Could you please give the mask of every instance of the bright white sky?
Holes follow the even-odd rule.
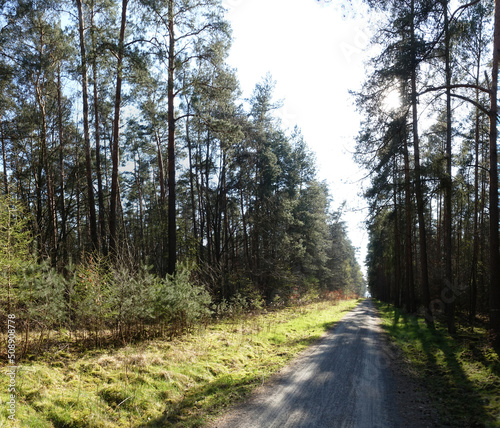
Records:
[[[368,57],[365,51],[370,39],[367,20],[357,7],[357,13],[348,12],[346,17],[340,6],[345,0],[334,0],[330,3],[320,0],[224,0],[223,4],[228,10],[227,17],[232,25],[234,40],[228,61],[237,70],[244,96],[249,98],[254,87],[269,71],[276,82],[276,99],[283,99],[285,105],[278,113],[285,127],[292,129],[296,125],[300,128],[309,147],[316,155],[320,180],[326,180],[334,199],[333,209],[339,207],[343,200],[347,202],[343,217],[348,226],[349,237],[358,249],[358,259],[363,269],[368,239],[364,223],[367,212],[366,203],[361,197],[363,173],[352,159],[356,137],[359,130],[360,120],[348,91],[359,89],[365,77],[364,60]]]

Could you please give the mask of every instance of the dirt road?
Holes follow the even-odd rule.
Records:
[[[331,427],[337,428],[344,427],[369,428],[410,426],[408,419],[399,413],[396,387],[390,366],[390,357],[379,326],[379,319],[371,301],[366,300],[346,316],[322,339],[283,371],[272,381],[258,390],[249,401],[233,410],[227,416],[215,424],[216,428],[261,428],[308,427],[312,428]]]

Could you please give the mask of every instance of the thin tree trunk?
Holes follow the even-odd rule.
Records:
[[[444,229],[445,281],[444,286],[448,289],[448,293],[454,289],[454,284],[452,268],[452,125],[451,92],[450,39],[448,8],[448,0],[443,0],[444,13],[445,37],[445,57],[446,93],[446,143],[445,154],[446,160],[445,183],[444,189],[445,193],[444,216]],[[455,322],[455,302],[456,296],[452,293],[447,299],[446,306],[447,324],[449,333],[453,335],[456,331]]]
[[[411,34],[411,41],[413,60],[411,72],[411,93],[412,103],[413,137],[415,164],[415,190],[417,202],[417,211],[419,227],[420,259],[421,277],[423,301],[425,308],[425,316],[426,322],[429,327],[434,327],[433,315],[430,306],[430,290],[428,272],[427,235],[424,210],[425,206],[423,196],[421,171],[420,160],[420,147],[418,129],[417,92],[416,84],[417,76],[417,65],[415,47],[415,30],[414,25],[415,17],[414,6],[415,0],[411,0],[412,13]]]
[[[187,102],[187,109],[186,130],[186,139],[188,150],[189,172],[190,198],[191,202],[192,216],[193,231],[195,242],[199,241],[198,240],[198,232],[196,215],[197,211],[194,187],[193,159],[192,154],[192,142],[190,137],[189,120],[189,114],[190,106]]]
[[[225,151],[222,149],[223,164],[222,185],[222,201],[223,223],[223,228],[222,247],[224,262],[224,271],[228,272],[230,268],[229,263],[229,250],[230,232],[228,199],[227,184],[227,176],[226,171],[227,159]]]
[[[77,240],[78,248],[81,249],[82,242],[81,235],[82,237],[81,228],[81,203],[80,198],[81,196],[79,168],[76,168],[75,178],[76,184],[76,224]],[[76,147],[75,164],[79,166],[79,154],[78,147]]]
[[[97,225],[94,193],[92,175],[92,162],[90,144],[89,119],[88,92],[87,63],[85,42],[83,8],[81,0],[76,0],[78,11],[79,33],[81,64],[82,90],[83,112],[84,139],[85,145],[86,176],[87,180],[87,190],[90,230],[92,250],[98,249],[98,244]]]
[[[161,267],[160,270],[164,275],[166,266],[165,259],[165,252],[168,247],[168,236],[164,232],[166,204],[166,199],[165,178],[164,163],[162,151],[162,142],[158,130],[155,130],[155,136],[157,147],[158,168],[159,172],[160,196],[159,206],[160,208],[159,212],[160,216],[160,225],[161,235],[160,239],[161,245],[159,261]]]
[[[207,259],[204,249],[205,230],[207,229],[206,224],[206,210],[204,210],[203,195],[202,189],[203,187],[203,175],[201,171],[201,161],[202,157],[201,148],[201,140],[200,131],[198,131],[197,140],[197,145],[196,156],[197,162],[195,163],[196,173],[195,177],[196,179],[196,186],[198,207],[199,227],[199,253],[200,259],[206,261]]]
[[[402,307],[402,294],[401,267],[400,244],[401,240],[399,226],[398,191],[398,186],[397,159],[395,159],[394,166],[393,176],[394,188],[393,192],[394,210],[394,232],[395,272],[395,285],[396,303],[397,307]]]
[[[9,195],[8,177],[7,162],[6,151],[6,147],[4,131],[4,124],[2,120],[2,117],[0,115],[0,133],[2,150],[3,172],[3,177],[5,193],[7,195]]]
[[[91,2],[91,32],[92,44],[94,51],[92,58],[93,82],[94,134],[96,149],[96,171],[98,190],[98,203],[99,213],[98,224],[100,245],[99,246],[105,255],[107,253],[107,249],[105,210],[102,175],[101,158],[100,130],[99,109],[99,104],[97,62],[97,56],[95,52],[97,48],[97,44],[95,35],[94,20],[94,2]]]
[[[44,168],[46,177],[47,195],[48,221],[47,230],[49,245],[49,255],[53,264],[55,264],[56,260],[57,232],[57,218],[54,193],[53,176],[48,154],[47,137],[46,104],[43,97],[44,83],[39,81],[40,77],[39,75],[35,81],[35,87],[37,103],[40,110],[41,122],[40,138],[41,152],[41,164],[39,172],[40,173],[39,180],[42,181],[41,172]],[[41,36],[41,46],[43,46],[43,33]],[[41,51],[41,56],[44,54]]]
[[[37,210],[37,221],[40,235],[43,230],[43,211],[42,194],[43,172],[45,170],[46,183],[47,189],[47,202],[48,206],[49,220],[46,231],[47,231],[49,244],[49,254],[52,258],[53,239],[52,239],[54,231],[52,227],[52,219],[51,179],[48,157],[47,140],[46,106],[44,96],[45,84],[44,77],[41,72],[32,76],[35,92],[36,102],[38,106],[41,119],[40,142],[39,163],[37,172],[38,176],[37,191],[37,199],[38,203]],[[43,28],[40,28],[40,47],[39,58],[40,64],[43,64],[44,46],[44,33]],[[38,248],[42,249],[44,247],[41,241]]]
[[[244,202],[243,185],[241,185],[240,192],[240,202],[241,216],[243,232],[244,246],[244,253],[247,264],[247,267],[251,270],[253,267],[252,260],[250,255],[249,246],[249,239],[247,229],[247,222],[245,212]]]
[[[474,325],[476,316],[477,294],[477,282],[479,247],[479,230],[478,226],[479,220],[479,153],[480,131],[480,123],[479,110],[476,108],[475,139],[475,158],[474,175],[475,173],[474,182],[474,210],[473,233],[473,250],[472,263],[471,282],[470,293],[469,322],[474,329]],[[476,94],[476,101],[478,98],[478,94]]]
[[[60,196],[61,200],[60,204],[61,216],[61,237],[63,249],[62,250],[63,259],[66,260],[67,256],[67,226],[66,224],[67,220],[65,186],[64,152],[63,116],[62,107],[62,90],[60,66],[59,64],[57,75],[57,93],[58,115],[59,150],[59,164],[60,172],[59,176],[60,184]]]
[[[209,171],[210,165],[210,136],[207,134],[206,143],[205,170],[205,182],[204,186],[205,192],[205,201],[206,223],[207,249],[207,260],[211,265],[213,261],[213,244],[212,237],[213,239],[212,224],[213,221],[212,216],[212,205],[210,199],[210,191],[209,187],[210,179],[210,175]]]
[[[412,239],[413,234],[412,227],[412,216],[411,185],[410,168],[408,148],[408,139],[405,131],[403,138],[404,145],[403,147],[405,170],[405,223],[406,221],[405,229],[406,233],[405,246],[405,275],[407,291],[407,310],[411,313],[416,313],[415,300],[415,291],[413,269],[413,262]]]
[[[174,111],[174,100],[175,94],[174,90],[175,56],[174,10],[174,0],[168,0],[168,17],[169,41],[168,64],[168,78],[167,87],[168,109],[167,119],[168,123],[168,224],[168,262],[167,273],[173,275],[176,269],[177,255],[177,248],[176,207],[176,178],[175,174],[176,170],[175,163],[175,127],[176,123]]]
[[[163,207],[166,201],[165,178],[164,165],[163,156],[161,148],[162,142],[159,134],[157,130],[155,130],[155,136],[157,147],[158,166],[159,170],[160,197],[161,206]]]
[[[495,345],[500,347],[500,265],[499,242],[498,173],[498,158],[497,145],[498,129],[497,131],[498,101],[498,76],[500,56],[500,0],[495,0],[495,6],[494,29],[493,52],[493,60],[491,86],[490,129],[489,135],[490,163],[489,179],[490,183],[490,198],[489,202],[490,216],[490,326],[495,335]]]
[[[142,181],[140,177],[141,165],[141,160],[139,155],[138,158],[138,165],[136,170],[134,162],[134,166],[136,178],[136,183],[138,191],[139,207],[139,222],[140,238],[140,242],[138,246],[140,249],[141,253],[144,246],[144,226],[143,221],[144,215],[142,189]]]
[[[481,123],[480,110],[476,107],[475,124],[475,155],[474,178],[474,211],[473,234],[473,249],[472,264],[471,281],[469,303],[469,322],[473,330],[476,316],[477,302],[479,249],[479,176],[480,172],[479,168],[480,154],[480,127]],[[480,47],[477,57],[476,70],[476,83],[479,87],[480,82],[481,62],[482,51]],[[479,103],[479,89],[476,89],[476,103]]]
[[[112,162],[111,191],[110,211],[109,220],[110,246],[110,251],[116,256],[118,243],[117,240],[117,226],[119,207],[118,208],[119,198],[119,183],[118,179],[119,157],[119,139],[120,119],[121,97],[121,91],[123,75],[123,67],[124,45],[126,23],[126,19],[128,0],[122,0],[122,10],[118,52],[117,53],[117,69],[116,86],[114,112],[112,150],[111,152]]]

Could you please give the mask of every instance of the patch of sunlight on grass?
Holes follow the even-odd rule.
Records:
[[[410,316],[391,305],[377,302],[377,306],[382,317],[382,325],[402,351],[405,359],[409,362],[412,371],[426,387],[433,402],[440,413],[443,423],[452,426],[473,426],[500,427],[500,358],[493,348],[489,345],[487,331],[476,327],[474,333],[461,329],[453,337],[448,334],[445,327],[438,322],[434,331],[427,328],[423,319]]]
[[[76,427],[109,428],[128,426],[169,426],[195,427],[207,422],[221,413],[229,404],[242,400],[254,388],[286,364],[359,303],[354,300],[334,303],[315,303],[299,308],[290,308],[258,315],[243,315],[239,319],[225,320],[198,330],[193,334],[171,340],[153,340],[113,350],[90,351],[81,354],[64,352],[22,365],[16,376],[17,400],[16,416],[22,427]],[[7,376],[0,376],[0,427],[7,426]]]

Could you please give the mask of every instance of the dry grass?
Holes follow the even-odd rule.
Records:
[[[183,337],[172,340],[150,340],[113,350],[97,350],[80,353],[66,349],[47,354],[43,358],[23,364],[18,370],[16,378],[17,397],[16,424],[7,425],[7,375],[0,376],[0,426],[33,427],[100,427],[175,426],[184,427],[201,426],[223,411],[228,404],[243,399],[252,389],[286,364],[299,352],[308,346],[358,303],[355,299],[336,303],[316,303],[300,308],[288,309],[252,316],[247,315],[213,324]]]

